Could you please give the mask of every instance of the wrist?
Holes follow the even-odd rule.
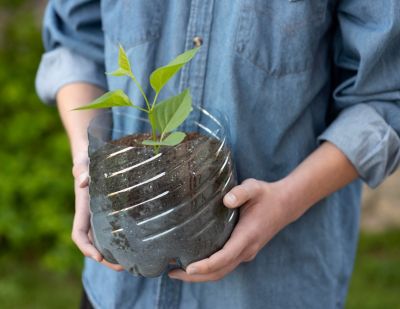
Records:
[[[280,180],[273,183],[274,190],[277,194],[279,199],[279,203],[286,221],[288,225],[301,217],[309,207],[309,206],[303,203],[302,193],[298,192],[294,179],[289,175]]]

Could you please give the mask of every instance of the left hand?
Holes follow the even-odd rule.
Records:
[[[186,268],[186,272],[178,269],[172,270],[169,274],[170,278],[191,282],[196,282],[215,281],[224,277],[232,271],[242,262],[248,262],[254,259],[257,254],[272,237],[293,220],[292,216],[289,211],[285,211],[285,200],[286,191],[282,189],[281,182],[269,183],[253,179],[247,179],[241,184],[233,188],[230,192],[226,194],[223,201],[226,207],[233,208],[241,207],[239,221],[233,231],[230,238],[223,248],[212,255],[208,258],[192,263]]]

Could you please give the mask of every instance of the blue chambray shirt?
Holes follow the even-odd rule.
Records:
[[[147,79],[152,70],[167,63],[178,54],[192,47],[201,37],[202,47],[198,54],[163,91],[160,99],[190,87],[195,103],[205,107],[216,107],[224,111],[230,118],[233,151],[240,181],[250,177],[267,181],[274,181],[286,176],[325,139],[343,151],[357,169],[362,180],[374,187],[395,170],[400,160],[400,2],[393,0],[179,0],[105,0],[101,1],[83,0],[49,1],[45,16],[43,37],[46,49],[37,74],[37,90],[44,102],[53,103],[58,89],[69,82],[87,82],[108,89],[122,88],[127,91],[135,103],[145,106],[138,90],[124,78],[106,78],[103,72],[117,69],[117,42],[121,43],[128,52],[134,71],[150,96]],[[343,307],[357,243],[361,181],[356,181],[321,201],[298,220],[285,228],[261,250],[254,260],[241,265],[221,281],[202,283],[185,283],[169,279],[167,275],[152,279],[138,278],[124,272],[115,272],[91,260],[86,260],[82,281],[92,303],[98,308],[333,308]],[[115,119],[120,129],[134,128],[135,124]],[[137,113],[128,107],[127,112]]]

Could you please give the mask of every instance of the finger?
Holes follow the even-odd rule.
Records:
[[[76,214],[74,218],[73,228],[72,233],[72,238],[75,243],[79,249],[85,256],[90,257],[99,262],[103,259],[100,253],[94,246],[88,235],[88,228],[85,222]]]
[[[76,198],[75,212],[74,221],[73,219],[72,238],[73,240],[80,250],[84,255],[92,258],[99,262],[102,260],[102,256],[94,246],[90,240],[88,235],[90,227],[90,215],[88,203],[88,190],[86,187],[85,189],[77,188],[76,184],[75,193]]]
[[[241,185],[236,186],[227,193],[224,197],[223,202],[226,207],[233,208],[239,207],[251,199],[255,198],[259,195],[260,187],[260,182],[254,179],[246,179]]]
[[[117,264],[114,264],[109,262],[104,259],[101,261],[101,265],[102,264],[110,268],[115,271],[119,271],[118,272],[125,270],[124,269],[121,265]]]
[[[81,163],[83,164],[78,164],[73,166],[73,168],[72,172],[76,182],[77,182],[80,188],[82,188],[86,187],[89,183],[89,178],[88,165],[85,163]]]
[[[199,282],[216,281],[221,279],[227,275],[231,272],[240,264],[240,260],[238,260],[233,263],[215,272],[210,273],[206,274],[197,274],[191,275],[186,272],[182,270],[177,269],[173,270],[168,273],[169,277],[173,279],[180,280],[187,282]]]
[[[95,248],[91,241],[90,241],[86,231],[78,226],[79,225],[74,223],[73,231],[72,234],[72,238],[75,243],[81,252],[86,256],[92,258],[98,262],[102,261],[103,258],[99,251]]]
[[[89,167],[88,166],[88,162],[84,162],[80,163],[77,163],[73,165],[72,169],[72,173],[75,179],[78,179],[81,174],[88,171]]]
[[[230,238],[221,250],[218,251],[212,255],[210,257],[191,264],[187,266],[186,272],[191,275],[196,274],[208,274],[219,271],[219,270],[236,263],[243,250],[247,247],[249,238],[242,228],[239,227],[234,230]]]
[[[104,265],[116,271],[121,271],[125,269],[121,266],[121,265],[108,262],[103,256],[102,259],[102,260],[97,262],[101,262]],[[91,227],[88,234],[88,238],[89,240],[93,245],[93,233]]]
[[[85,171],[81,173],[78,177],[78,184],[80,188],[86,188],[84,187],[88,186],[89,182],[89,175],[88,171]]]
[[[78,164],[83,163],[87,164],[89,162],[88,153],[88,148],[86,147],[85,149],[76,153],[74,153],[73,158],[73,163],[74,165]]]

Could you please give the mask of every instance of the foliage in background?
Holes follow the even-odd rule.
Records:
[[[5,309],[70,309],[79,308],[79,303],[81,292],[81,286],[79,276],[66,276],[59,273],[49,271],[41,267],[37,267],[36,263],[25,261],[12,260],[8,258],[2,259],[0,256],[0,265],[7,265],[7,268],[3,267],[0,268],[0,308]]]
[[[351,281],[346,306],[347,309],[356,309],[360,308],[367,309],[379,309],[383,308],[400,309],[400,303],[399,299],[400,283],[400,229],[395,229],[384,232],[376,233],[361,233],[357,254],[354,271]]]
[[[27,1],[25,0],[1,0],[0,3],[1,7],[4,8],[13,8],[18,7],[23,3]]]
[[[70,157],[67,139],[63,131],[56,109],[44,106],[36,96],[34,88],[34,77],[43,50],[40,32],[40,22],[33,14],[35,7],[28,7],[21,1],[7,1],[1,4],[0,11],[5,18],[1,18],[0,37],[0,129],[0,240],[1,256],[8,255],[14,259],[25,258],[38,258],[45,267],[62,271],[79,270],[81,263],[81,256],[73,245],[70,236],[73,208],[73,196]]]

